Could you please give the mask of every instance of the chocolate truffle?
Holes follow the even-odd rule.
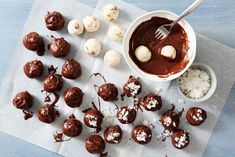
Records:
[[[124,84],[123,89],[125,93],[128,97],[132,97],[130,96],[134,97],[139,94],[140,94],[142,87],[138,78],[131,76],[130,76],[127,82]]]
[[[83,93],[81,89],[77,87],[72,87],[68,89],[67,89],[64,94],[64,99],[67,105],[72,108],[78,107],[82,104],[83,98],[84,93]]]
[[[144,103],[143,101],[144,108],[148,111],[155,111],[159,110],[162,106],[162,101],[161,96],[159,96],[153,93],[150,93],[144,97]]]
[[[193,107],[189,108],[186,114],[186,118],[189,123],[194,126],[198,126],[202,124],[207,118],[207,114],[206,111],[198,107]]]
[[[106,83],[102,85],[98,88],[98,95],[105,101],[116,101],[118,98],[118,91],[115,85],[111,83]]]
[[[42,106],[44,107],[39,108],[38,113],[37,111],[37,116],[39,120],[45,123],[51,123],[55,120],[56,116],[56,110],[55,110],[53,105],[45,104],[47,105]]]
[[[24,66],[24,72],[26,76],[30,78],[34,78],[40,76],[43,72],[43,65],[41,61],[37,60],[35,60],[27,62]]]
[[[80,64],[76,61],[72,59],[71,60],[67,60],[62,67],[61,73],[63,77],[64,76],[66,78],[71,79],[75,79],[79,77],[80,77],[81,73],[81,68]]]
[[[43,39],[38,33],[34,32],[30,32],[30,33],[26,35],[23,39],[23,43],[25,47],[29,50],[34,51],[40,56],[44,55],[45,49],[45,47]]]
[[[172,144],[178,149],[182,149],[188,146],[190,142],[189,137],[189,133],[183,130],[178,130],[180,129],[173,131],[172,136],[171,134]]]
[[[61,13],[55,11],[53,12],[48,12],[48,13],[45,17],[45,21],[46,27],[50,30],[54,31],[59,30],[63,28],[65,22],[64,18]]]
[[[103,116],[101,112],[96,109],[90,108],[92,109],[88,109],[85,113],[83,120],[85,124],[86,125],[91,128],[98,128],[100,127],[103,120]]]
[[[61,90],[62,86],[63,86],[62,77],[61,75],[57,74],[48,74],[50,75],[46,75],[43,80],[43,82],[44,90],[48,92],[53,92]]]
[[[119,121],[123,124],[128,124],[134,122],[134,121],[136,118],[136,114],[137,114],[135,109],[125,106],[120,108],[119,108],[116,115]]]
[[[48,49],[53,56],[56,57],[64,57],[68,55],[70,51],[70,44],[63,38],[57,38],[53,39],[51,43],[48,45]]]
[[[122,138],[122,131],[119,125],[113,125],[115,126],[111,126],[105,129],[104,133],[104,137],[105,141],[112,144],[116,144],[120,143],[120,142]]]
[[[68,119],[64,121],[62,128],[64,134],[70,137],[75,137],[80,135],[82,131],[82,125],[80,121],[76,119],[74,115],[71,115]]]
[[[22,91],[24,92],[19,92],[14,98],[12,102],[14,106],[18,109],[21,109],[26,110],[32,107],[33,102],[33,98],[32,97],[28,91]]]
[[[164,128],[170,131],[175,130],[177,128],[178,128],[180,121],[180,114],[177,112],[172,111],[168,111],[164,113],[163,113],[160,120]]]
[[[86,140],[85,146],[87,151],[92,154],[102,154],[100,153],[104,152],[105,148],[105,143],[101,136],[100,136],[96,134],[94,135],[89,136]]]
[[[134,140],[136,142],[140,144],[144,144],[142,145],[149,143],[151,141],[152,137],[152,132],[150,128],[148,126],[144,125],[139,125],[135,127],[132,132],[132,137]]]

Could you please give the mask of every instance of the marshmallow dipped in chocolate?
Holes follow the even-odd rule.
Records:
[[[91,75],[91,77],[94,76],[99,76],[103,79],[105,83],[100,86],[95,85],[94,87],[97,88],[98,88],[98,89],[97,93],[100,98],[103,98],[101,99],[105,101],[109,101],[113,102],[118,100],[118,90],[116,86],[112,83],[107,83],[106,78],[105,80],[104,76],[99,73],[95,73]]]

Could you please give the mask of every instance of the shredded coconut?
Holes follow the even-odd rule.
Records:
[[[183,135],[178,138],[179,137],[175,137],[174,141],[175,139],[176,143],[176,145],[175,143],[176,147],[181,148],[186,145],[189,141],[188,142],[185,132]]]
[[[136,95],[141,87],[140,85],[136,85],[133,81],[132,83],[127,84],[127,88],[128,86],[131,90],[131,95],[134,96]]]
[[[128,121],[128,117],[129,111],[124,108],[123,108],[120,113],[119,115],[119,119],[121,119],[125,121]]]
[[[97,118],[95,116],[91,115],[86,115],[86,118],[88,118],[89,122],[90,125],[96,127],[97,125]]]
[[[148,109],[150,109],[155,108],[158,104],[159,102],[155,99],[151,99],[147,105],[146,105]]]
[[[113,141],[114,143],[118,143],[117,139],[116,141],[115,138],[120,136],[120,133],[119,133],[112,132],[108,134],[107,139],[109,141]]]
[[[166,117],[168,118],[165,118],[164,123],[167,127],[171,125],[172,121],[170,117]]]
[[[196,114],[195,116],[194,114],[192,118],[197,121],[203,121],[202,112],[202,110],[201,109],[197,109]]]
[[[201,98],[206,95],[210,88],[211,84],[211,80],[209,75],[208,72],[202,69],[201,69],[194,68],[190,69],[180,77],[179,81],[179,85],[181,90],[185,95],[186,96],[190,98],[197,99]]]
[[[138,141],[144,141],[145,143],[147,136],[147,135],[144,131],[140,131],[140,133],[139,131],[136,137]]]

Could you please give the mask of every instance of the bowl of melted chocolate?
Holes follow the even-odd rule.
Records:
[[[161,25],[170,23],[177,18],[177,15],[171,12],[167,11],[155,11],[146,14],[136,19],[132,24],[125,35],[123,44],[124,48],[124,55],[127,63],[133,71],[144,77],[154,81],[169,81],[174,79],[178,77],[186,71],[194,61],[196,54],[196,38],[195,33],[190,24],[183,20],[182,20],[173,27],[171,33],[165,38],[159,41],[155,36],[155,32]]]

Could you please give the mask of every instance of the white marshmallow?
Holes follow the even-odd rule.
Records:
[[[83,32],[84,28],[83,24],[80,20],[76,19],[72,20],[71,20],[68,25],[67,27],[69,34],[74,35],[79,35]]]
[[[117,19],[119,15],[119,11],[118,7],[113,4],[108,4],[104,6],[102,10],[103,15],[108,21],[112,21]]]
[[[161,55],[170,59],[173,60],[176,58],[176,54],[177,54],[176,50],[173,46],[169,45],[164,46],[161,50]]]
[[[151,59],[152,55],[151,51],[146,47],[146,46],[142,45],[138,47],[137,47],[135,51],[135,55],[137,59],[141,62],[147,62]]]
[[[114,25],[110,27],[108,31],[108,35],[111,40],[117,41],[121,41],[123,39],[125,32],[123,28],[117,25]]]
[[[98,56],[101,52],[101,45],[99,41],[95,39],[92,38],[92,39],[87,40],[87,41],[84,46],[84,48],[85,52],[92,56]]]
[[[120,63],[121,59],[121,55],[116,51],[114,50],[110,50],[106,52],[104,56],[104,64],[109,67],[113,68],[117,67]]]
[[[100,20],[94,16],[86,16],[83,20],[83,24],[85,28],[86,31],[89,32],[94,32],[98,30],[100,26]]]

